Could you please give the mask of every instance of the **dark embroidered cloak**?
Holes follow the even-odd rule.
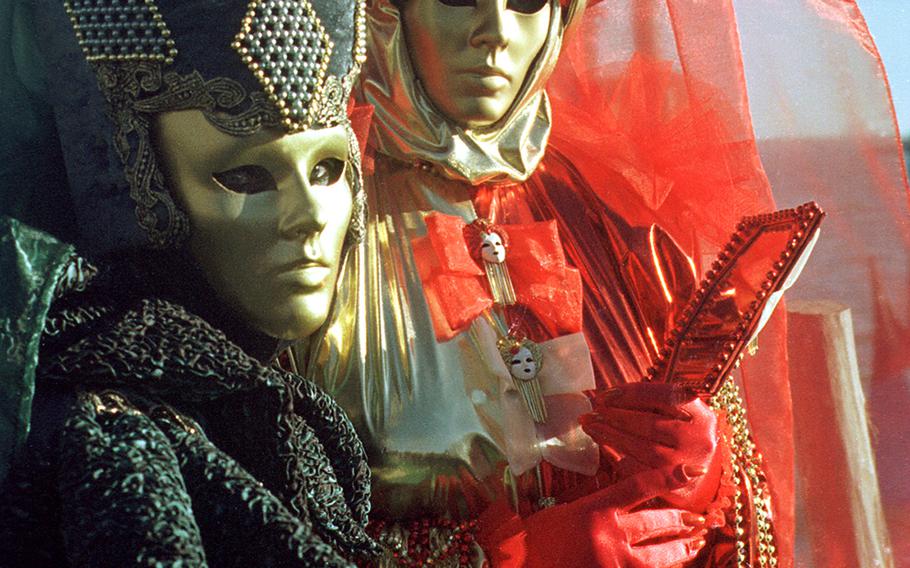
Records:
[[[31,430],[25,450],[16,458],[0,497],[0,566],[349,566],[356,557],[372,554],[374,544],[363,530],[369,509],[369,472],[361,445],[348,419],[332,399],[302,377],[262,363],[250,354],[270,342],[244,331],[211,300],[206,288],[162,262],[153,273],[136,267],[156,263],[126,261],[97,275],[87,286],[81,280],[52,305],[42,338]],[[206,319],[183,306],[195,304]],[[169,285],[159,285],[170,274]]]

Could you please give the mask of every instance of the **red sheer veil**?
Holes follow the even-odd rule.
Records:
[[[742,216],[815,200],[829,213],[819,244],[799,283],[787,294],[790,308],[808,300],[835,302],[850,309],[856,348],[846,366],[858,367],[862,383],[851,402],[838,395],[833,404],[863,406],[863,386],[867,389],[884,453],[879,456],[884,504],[891,511],[910,501],[910,491],[899,491],[892,485],[905,482],[890,471],[907,470],[886,448],[888,440],[908,433],[907,412],[896,414],[900,401],[910,402],[904,371],[910,366],[908,321],[897,314],[910,312],[907,257],[910,234],[907,213],[907,177],[883,64],[856,2],[841,0],[606,0],[589,5],[580,26],[567,38],[558,68],[547,86],[554,112],[550,146],[569,156],[606,204],[634,223],[660,223],[702,267],[709,263]],[[866,480],[872,464],[863,461],[863,443],[844,442],[830,450],[799,442],[821,431],[850,440],[859,424],[829,423],[827,414],[814,412],[813,404],[822,406],[832,387],[788,378],[788,369],[803,356],[798,313],[787,323],[783,306],[759,339],[760,350],[744,362],[742,378],[753,434],[765,458],[765,468],[772,485],[781,565],[792,565],[797,485],[814,510],[800,515],[809,525],[798,536],[819,565],[850,565],[864,557],[857,549],[888,546],[883,524],[865,532],[867,543],[862,545],[854,524],[874,514],[875,504],[850,492],[850,485]],[[826,503],[811,501],[820,492],[841,492]],[[843,536],[831,518],[843,517]],[[880,392],[887,404],[874,405]]]

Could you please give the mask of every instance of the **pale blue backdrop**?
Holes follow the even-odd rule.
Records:
[[[859,0],[858,3],[863,11],[885,64],[890,82],[901,131],[905,140],[910,139],[910,0]]]

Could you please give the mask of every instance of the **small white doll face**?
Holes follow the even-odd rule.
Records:
[[[494,264],[498,264],[504,262],[506,258],[506,251],[501,236],[494,232],[492,233],[482,233],[481,238],[482,242],[481,249],[481,255],[484,261]]]
[[[526,381],[534,379],[538,372],[538,364],[530,350],[526,347],[522,347],[513,354],[510,363],[510,372],[513,377],[520,380]]]

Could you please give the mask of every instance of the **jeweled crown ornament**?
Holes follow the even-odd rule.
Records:
[[[511,376],[516,387],[519,391],[534,422],[539,424],[547,421],[547,410],[538,376],[543,364],[542,350],[538,344],[525,338],[520,340],[512,334],[499,340],[498,344],[499,352]]]
[[[118,3],[95,0],[72,0],[64,3],[72,22],[78,40],[83,49],[88,61],[117,61],[140,60],[159,61],[170,65],[177,54],[174,41],[154,2],[125,2],[122,6]]]
[[[305,129],[321,117],[329,119],[339,114],[341,101],[330,85],[335,80],[327,76],[335,44],[309,0],[251,1],[240,31],[232,45],[260,82],[271,100],[278,108],[283,118],[283,124],[288,130],[295,131]],[[357,37],[355,41],[355,60],[359,65],[365,58],[363,2],[358,5]],[[322,112],[324,106],[335,108]]]

